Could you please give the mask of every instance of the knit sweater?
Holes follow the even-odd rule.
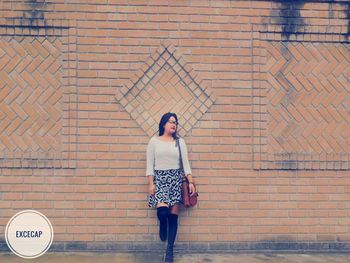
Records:
[[[177,141],[163,141],[156,136],[153,136],[149,141],[147,148],[147,161],[146,176],[154,175],[154,170],[159,170],[176,169],[180,168],[180,160],[178,147],[175,147]],[[183,167],[185,174],[192,174],[188,157],[187,147],[184,139],[180,137],[179,141],[181,149],[181,154],[183,162]]]

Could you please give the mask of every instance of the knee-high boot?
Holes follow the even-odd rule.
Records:
[[[176,214],[169,213],[168,216],[169,231],[168,234],[168,242],[166,250],[166,252],[164,260],[166,262],[173,262],[173,250],[174,244],[176,237],[178,225],[178,215]]]
[[[157,216],[159,220],[160,224],[159,229],[159,236],[162,241],[165,241],[167,237],[167,232],[168,224],[167,219],[169,211],[169,207],[165,206],[162,206],[157,208]]]

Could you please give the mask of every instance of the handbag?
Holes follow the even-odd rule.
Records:
[[[189,182],[187,177],[184,172],[182,174],[182,197],[184,206],[187,208],[194,206],[197,204],[197,198],[199,195],[197,191],[191,195],[190,193],[189,186]],[[183,167],[183,163],[180,146],[179,139],[179,138],[175,139],[179,149],[180,163],[180,165],[181,171],[184,171]],[[195,189],[197,189],[196,187],[195,185]]]

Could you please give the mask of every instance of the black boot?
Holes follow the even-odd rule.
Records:
[[[169,213],[168,216],[169,231],[168,236],[168,242],[164,259],[164,262],[173,262],[173,251],[174,243],[176,238],[178,222],[178,215]]]
[[[164,258],[164,262],[173,262],[173,246],[172,244],[168,244],[166,249],[166,253]]]
[[[159,220],[160,224],[159,229],[159,236],[162,241],[165,241],[167,238],[167,228],[168,226],[167,219],[169,211],[169,207],[165,206],[162,206],[157,208],[157,216]]]

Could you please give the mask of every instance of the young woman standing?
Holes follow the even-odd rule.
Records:
[[[188,154],[186,144],[183,138],[177,136],[178,119],[175,113],[168,112],[162,116],[159,126],[159,136],[155,136],[150,139],[147,148],[147,164],[146,175],[149,179],[149,187],[148,206],[157,208],[157,216],[159,220],[159,236],[162,241],[168,240],[166,251],[164,258],[164,262],[173,262],[173,248],[177,232],[179,210],[179,205],[183,202],[181,193],[182,187],[182,172],[188,177],[190,194],[195,193],[195,188],[190,166],[188,159]],[[183,163],[183,171],[180,167],[179,151],[175,141],[179,138]]]

